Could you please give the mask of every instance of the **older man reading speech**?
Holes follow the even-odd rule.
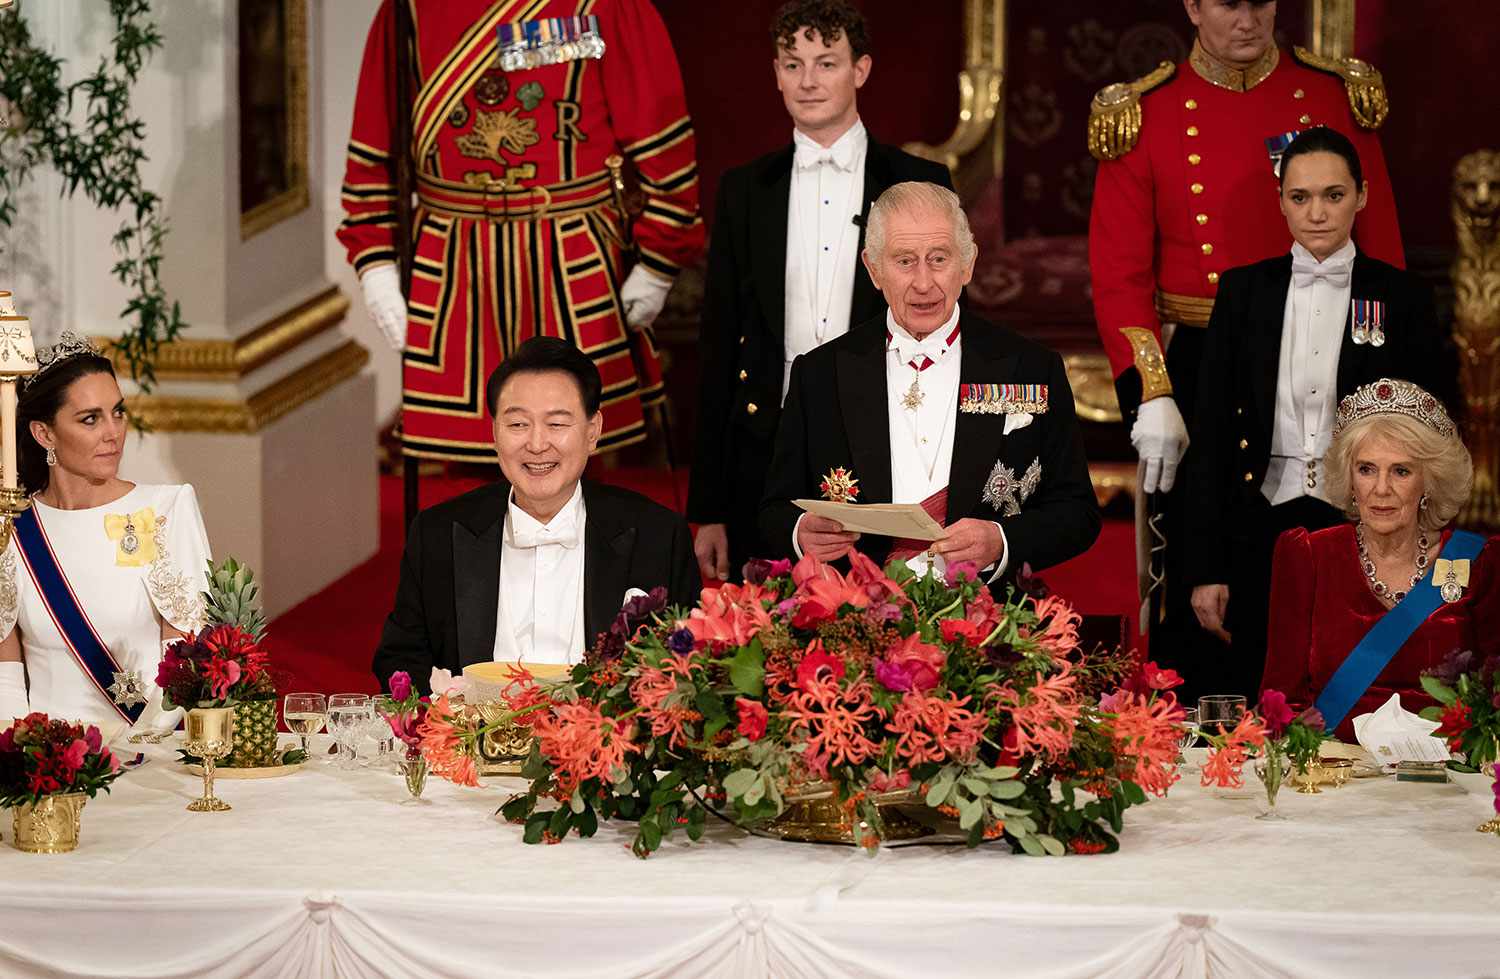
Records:
[[[407,540],[394,607],[387,620],[372,666],[381,682],[400,669],[424,686],[434,666],[458,672],[465,666],[484,661],[576,663],[597,634],[611,626],[629,588],[665,587],[672,604],[696,602],[700,582],[686,522],[678,515],[634,493],[580,478],[602,430],[600,375],[590,358],[559,338],[537,337],[524,342],[489,378],[486,392],[503,479],[422,512],[414,521]]]
[[[793,366],[761,514],[762,537],[772,551],[836,560],[856,548],[876,561],[914,557],[925,568],[924,551],[946,563],[973,562],[994,578],[1029,567],[1037,571],[1084,552],[1101,526],[1063,364],[1057,353],[957,308],[959,294],[972,275],[977,250],[957,195],[932,183],[905,182],[887,189],[870,209],[863,262],[890,309],[840,338],[798,358]],[[946,530],[933,544],[852,533],[835,520],[803,512],[791,501],[818,496],[855,502],[919,504]]]

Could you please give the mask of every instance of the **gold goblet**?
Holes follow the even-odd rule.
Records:
[[[214,796],[214,776],[216,760],[229,754],[233,746],[234,724],[233,707],[195,708],[187,712],[185,724],[186,730],[185,749],[201,761],[203,776],[203,795],[186,806],[189,811],[200,812],[230,811],[230,805]]]

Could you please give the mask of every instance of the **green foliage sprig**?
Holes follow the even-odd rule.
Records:
[[[101,208],[120,209],[124,219],[111,240],[118,258],[110,272],[129,290],[130,298],[120,315],[128,325],[113,345],[143,393],[155,384],[154,362],[161,344],[173,341],[185,327],[178,302],[169,301],[159,279],[166,225],[159,196],[144,186],[140,164],[146,159],[144,122],[132,111],[131,92],[146,61],[164,42],[150,14],[150,0],[107,0],[115,31],[111,47],[92,72],[67,86],[62,83],[63,61],[35,43],[18,4],[0,17],[0,92],[15,115],[0,132],[0,223],[10,226],[15,216],[15,194],[35,166],[49,164],[63,177],[65,195],[82,190],[87,199]],[[82,106],[82,124],[73,122],[77,106]]]

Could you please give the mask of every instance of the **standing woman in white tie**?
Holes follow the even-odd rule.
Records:
[[[1316,530],[1341,522],[1345,500],[1331,500],[1322,461],[1330,441],[1338,400],[1359,386],[1385,376],[1413,381],[1444,400],[1451,410],[1457,406],[1457,370],[1451,343],[1438,327],[1429,290],[1415,275],[1358,252],[1350,234],[1369,193],[1357,152],[1347,136],[1324,126],[1301,132],[1284,151],[1280,168],[1280,205],[1294,240],[1291,253],[1224,272],[1207,332],[1190,450],[1184,464],[1189,497],[1188,573],[1194,611],[1202,625],[1226,643],[1223,655],[1200,674],[1208,692],[1256,694],[1265,656],[1272,554],[1279,534],[1296,526]]]

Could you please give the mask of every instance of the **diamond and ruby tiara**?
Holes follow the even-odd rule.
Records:
[[[1440,401],[1418,385],[1404,380],[1383,378],[1358,388],[1339,402],[1333,436],[1338,437],[1345,428],[1362,419],[1381,414],[1401,414],[1415,419],[1426,425],[1444,438],[1452,438],[1456,432],[1454,424]]]

